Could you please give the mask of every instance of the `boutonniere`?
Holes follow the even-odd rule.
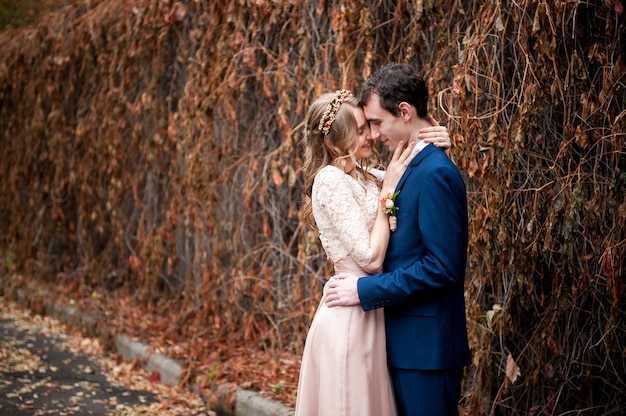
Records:
[[[389,221],[390,229],[393,233],[397,228],[397,220],[396,213],[399,209],[395,202],[396,198],[400,192],[399,190],[392,194],[390,193],[380,199],[381,208],[380,208],[382,212],[389,216]]]

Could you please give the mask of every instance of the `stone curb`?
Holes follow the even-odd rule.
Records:
[[[154,353],[149,345],[133,340],[126,334],[114,335],[114,341],[116,352],[124,358],[129,360],[138,359],[144,369],[150,373],[157,370],[160,374],[161,382],[170,386],[177,386],[184,370],[179,363],[159,353]],[[226,400],[227,389],[218,389],[217,396],[218,407],[217,414],[221,416],[290,416],[294,415],[294,410],[279,403],[268,400],[256,392],[242,389],[235,390],[234,412],[230,410],[223,404]],[[52,300],[47,300],[44,304],[46,314],[73,328],[86,329],[90,336],[100,336],[105,332],[98,328],[98,322],[95,318],[82,313],[77,307],[60,305]],[[27,296],[26,291],[18,288],[14,295],[16,302],[29,308],[32,302]],[[194,383],[188,387],[197,394],[197,387]],[[220,390],[224,392],[220,396]]]

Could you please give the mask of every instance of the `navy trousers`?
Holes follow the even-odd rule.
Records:
[[[454,369],[438,371],[409,370],[394,368],[390,369],[399,416],[459,416],[458,403],[460,398],[461,388],[462,369]]]

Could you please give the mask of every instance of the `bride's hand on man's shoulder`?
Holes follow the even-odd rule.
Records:
[[[432,116],[428,116],[432,127],[421,128],[419,134],[419,138],[423,140],[427,143],[431,143],[436,146],[446,149],[451,149],[451,139],[448,130],[446,126],[440,126],[437,120],[435,120]]]

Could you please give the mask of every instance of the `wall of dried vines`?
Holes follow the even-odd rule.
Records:
[[[626,331],[624,283],[626,276],[626,18],[623,1],[437,1],[431,0],[216,1],[77,0],[33,29],[4,33],[0,38],[0,249],[2,274],[31,273],[83,290],[133,290],[142,305],[160,305],[164,313],[175,317],[169,330],[179,337],[242,340],[261,348],[301,350],[306,331],[321,294],[321,281],[332,272],[315,236],[299,221],[301,147],[301,123],[308,104],[323,91],[346,87],[357,91],[362,80],[380,65],[393,60],[413,63],[423,69],[432,91],[432,112],[454,135],[452,156],[466,177],[471,215],[467,291],[468,325],[474,360],[467,372],[462,403],[468,414],[538,415],[623,413],[626,409]]]

